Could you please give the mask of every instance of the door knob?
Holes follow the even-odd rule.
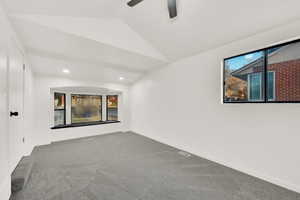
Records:
[[[17,116],[20,114],[17,112],[10,112],[10,117]]]

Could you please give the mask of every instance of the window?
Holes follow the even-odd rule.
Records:
[[[224,76],[223,99],[224,103],[262,102],[267,103],[278,102],[276,103],[287,102],[285,103],[295,102],[300,103],[300,40],[287,43],[245,54],[225,59],[224,60]]]
[[[56,126],[65,125],[66,121],[65,102],[65,94],[61,93],[54,93],[54,126]]]
[[[97,122],[102,121],[102,96],[92,95],[71,95],[72,100],[71,107],[71,118],[72,124],[76,123],[80,123]]]
[[[238,102],[261,101],[264,99],[263,90],[263,83],[264,63],[264,54],[261,50],[257,52],[251,53],[244,55],[225,60],[224,79],[225,86],[224,89],[224,95],[225,93],[224,100],[227,102]]]
[[[118,96],[116,95],[109,95],[111,96],[107,96],[107,121],[117,121],[118,119]]]

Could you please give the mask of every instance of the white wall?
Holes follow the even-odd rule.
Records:
[[[177,62],[150,74],[135,84],[130,90],[132,120],[131,129],[138,133],[220,163],[291,189],[300,192],[300,158],[298,154],[300,150],[299,140],[300,104],[243,104],[225,105],[221,104],[221,72],[221,63],[224,58],[271,45],[277,42],[300,36],[300,20],[291,24],[276,28],[243,40],[235,42],[219,48],[211,50]]]
[[[120,85],[103,83],[99,82],[90,82],[70,79],[68,75],[64,78],[59,77],[41,76],[37,75],[35,78],[34,99],[35,99],[34,120],[34,130],[30,137],[32,146],[46,144],[48,144],[54,141],[57,141],[103,134],[120,131],[129,131],[129,122],[130,117],[129,112],[129,106],[128,87]],[[106,124],[100,125],[80,127],[68,128],[51,130],[50,128],[53,126],[53,114],[50,113],[53,109],[53,95],[51,95],[51,88],[62,87],[77,87],[75,86],[86,87],[95,87],[106,88],[114,90],[118,90],[122,92],[122,99],[120,107],[122,108],[120,111],[120,119],[121,123]]]

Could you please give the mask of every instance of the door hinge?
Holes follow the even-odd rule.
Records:
[[[25,72],[26,67],[24,63],[23,65],[23,69]]]
[[[25,143],[25,137],[22,138],[23,143]]]

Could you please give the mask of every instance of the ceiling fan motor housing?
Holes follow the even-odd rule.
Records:
[[[177,15],[177,0],[167,0],[168,2],[169,17],[171,18],[175,18]],[[138,4],[144,0],[132,0],[128,2],[128,4],[127,2],[128,6],[133,7],[137,5]]]

